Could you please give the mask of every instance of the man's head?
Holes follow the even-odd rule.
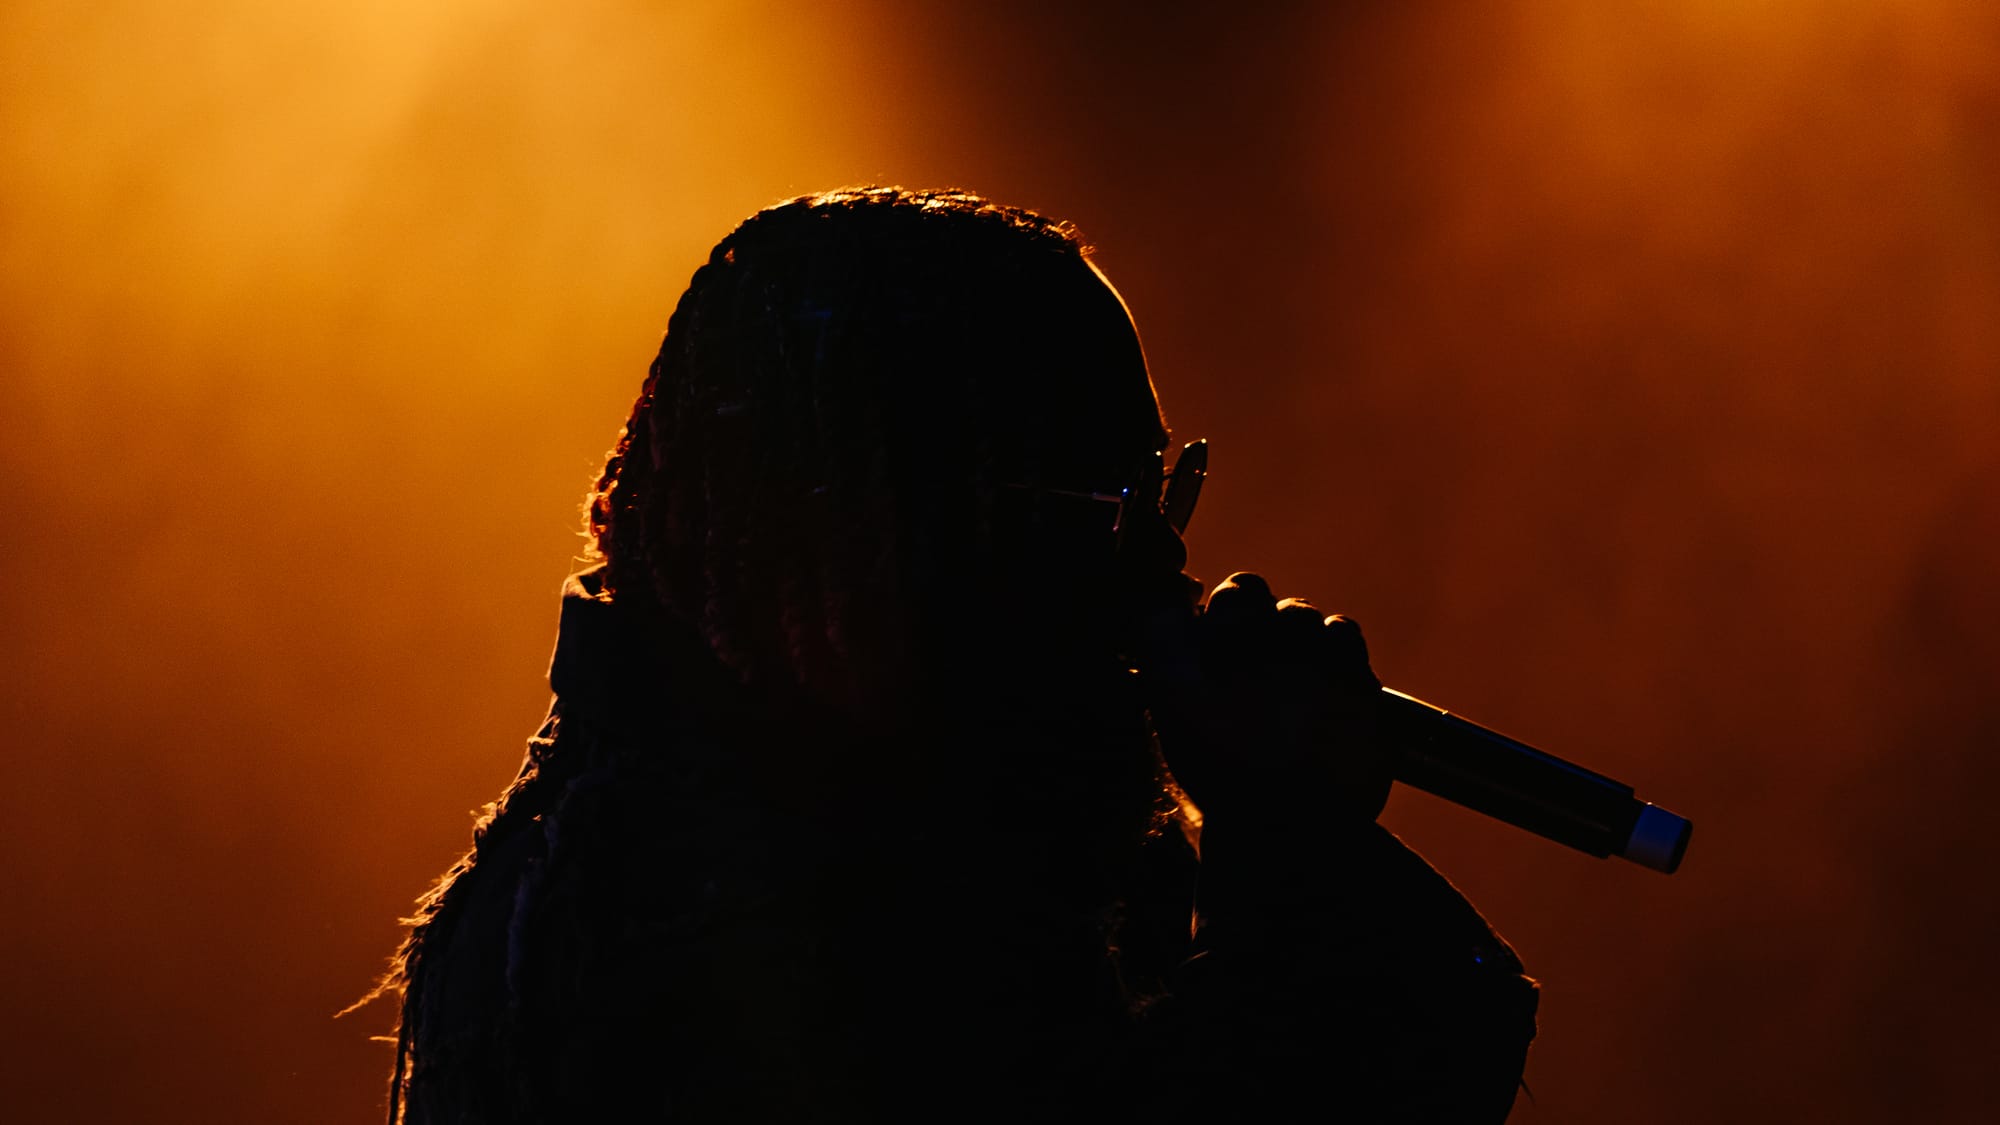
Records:
[[[667,610],[699,627],[719,656],[751,682],[800,685],[829,702],[881,701],[967,653],[952,646],[1007,649],[1035,631],[1058,652],[1101,646],[1113,571],[1115,502],[1091,498],[1156,487],[1163,428],[1131,318],[1070,227],[963,193],[867,189],[800,198],[755,214],[716,247],[681,299],[637,406],[593,496],[590,525],[621,595],[649,590]],[[1163,538],[1151,522],[1136,533]]]

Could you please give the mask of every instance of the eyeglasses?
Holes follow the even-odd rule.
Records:
[[[1115,492],[1069,490],[1038,485],[1015,484],[1006,486],[1011,489],[1113,506],[1110,531],[1116,536],[1122,536],[1137,503],[1152,503],[1178,535],[1184,533],[1196,505],[1205,478],[1208,448],[1205,438],[1185,444],[1170,471],[1164,464],[1164,450],[1153,454],[1140,478],[1141,483]]]

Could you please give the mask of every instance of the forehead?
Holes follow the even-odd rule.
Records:
[[[1015,343],[1004,369],[995,371],[994,422],[1017,431],[999,441],[1045,473],[1065,473],[1078,484],[1122,483],[1165,443],[1165,432],[1136,329],[1122,298],[1092,265],[1076,261],[1065,276],[1018,297],[1018,315],[1010,316]]]

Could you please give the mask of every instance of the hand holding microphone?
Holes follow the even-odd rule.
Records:
[[[1204,612],[1156,624],[1147,674],[1168,763],[1197,806],[1228,819],[1264,821],[1258,833],[1305,833],[1325,821],[1373,820],[1384,805],[1391,780],[1399,780],[1589,854],[1620,857],[1668,874],[1678,867],[1691,834],[1690,821],[1634,797],[1632,788],[1381,685],[1372,672],[1358,625],[1340,616],[1327,617],[1297,598],[1278,601],[1260,576],[1239,572],[1215,589]]]
[[[1373,674],[1358,625],[1341,617],[1328,618],[1302,599],[1276,600],[1264,578],[1239,572],[1217,586],[1202,611],[1166,621],[1142,667],[1150,688],[1149,701],[1171,769],[1209,821],[1244,825],[1262,833],[1311,832],[1328,822],[1371,823],[1385,805],[1392,776],[1381,742],[1380,684]]]

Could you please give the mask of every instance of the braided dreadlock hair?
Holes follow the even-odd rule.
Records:
[[[806,697],[838,706],[879,699],[885,683],[938,663],[970,604],[1024,605],[1020,576],[1048,563],[1077,571],[1086,539],[1051,537],[1036,554],[1036,524],[1011,505],[1044,489],[1115,492],[1163,442],[1159,413],[1129,317],[1071,227],[964,192],[861,188],[801,197],[756,213],[716,246],[681,297],[634,409],[589,498],[586,525],[603,566],[603,592],[644,621],[691,633],[759,699]],[[986,975],[1018,973],[1000,993],[1078,995],[1118,939],[1119,872],[1170,806],[1167,777],[1140,707],[1086,689],[1083,706],[978,717],[916,738],[858,736],[816,809],[752,819],[706,811],[719,786],[747,785],[755,808],[778,778],[829,779],[804,757],[831,744],[822,725],[810,747],[768,769],[675,783],[677,813],[658,818],[718,854],[746,833],[846,834],[834,854],[847,856],[842,895],[803,912],[848,950],[870,987],[837,1008],[889,1003],[872,982],[910,974],[909,958],[929,956],[941,979],[962,957]],[[514,785],[476,830],[474,848],[426,897],[384,990],[406,993],[389,1112],[395,1123],[426,1066],[433,1084],[537,1073],[532,1059],[499,1049],[493,1069],[471,1069],[421,1057],[441,1018],[431,1008],[438,960],[470,940],[475,895],[502,895],[511,916],[557,926],[547,876],[510,874],[508,854],[540,839],[554,873],[581,776],[615,758],[624,784],[664,775],[679,748],[663,737],[601,738],[558,703]],[[998,937],[960,922],[982,913],[979,901],[1063,902]],[[794,740],[735,712],[729,755],[791,754]],[[1103,590],[1065,580],[1044,618],[1073,626]],[[1079,1034],[1077,1020],[1030,1018],[1045,1009],[1022,1003],[1017,1041]],[[925,953],[879,952],[863,912],[885,927],[926,933]],[[813,845],[773,849],[767,839],[742,849],[809,866]],[[877,1013],[877,1028],[930,1027],[892,1004]],[[991,613],[971,623],[989,641],[1005,628]],[[1075,655],[1057,642],[1036,655],[1057,664]],[[529,1043],[511,1023],[490,1032]],[[995,833],[992,809],[1017,818]]]
[[[618,596],[645,595],[700,629],[719,657],[749,681],[807,686],[836,699],[868,694],[862,676],[910,661],[906,645],[923,630],[896,609],[968,594],[1007,557],[992,528],[1001,486],[1021,482],[1103,488],[1161,442],[1158,409],[1123,305],[1086,260],[1088,250],[1071,226],[962,192],[866,188],[801,197],[756,213],[716,246],[681,298],[632,414],[589,500],[587,527]],[[1080,451],[1108,459],[1100,465],[1054,464]]]

